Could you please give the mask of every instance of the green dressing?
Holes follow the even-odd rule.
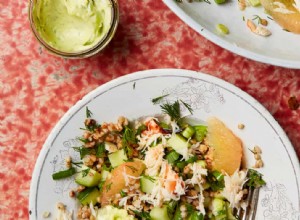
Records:
[[[96,45],[99,41],[105,37],[109,30],[112,22],[112,6],[110,0],[38,0],[33,10],[33,17],[36,28],[42,39],[55,49],[65,52],[78,52],[89,49]]]

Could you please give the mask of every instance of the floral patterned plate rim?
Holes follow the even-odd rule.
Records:
[[[253,98],[238,88],[222,80],[204,73],[179,69],[154,69],[134,73],[113,80],[97,88],[75,104],[61,119],[54,128],[45,142],[37,160],[33,174],[30,192],[29,207],[30,219],[41,219],[44,212],[50,212],[54,217],[56,202],[64,202],[69,210],[75,210],[78,206],[74,199],[69,197],[69,191],[76,186],[72,177],[58,181],[53,181],[51,174],[64,168],[64,159],[68,154],[75,160],[80,156],[72,149],[78,144],[76,138],[82,134],[81,130],[85,117],[86,105],[93,113],[93,117],[100,122],[109,121],[116,121],[119,116],[123,115],[131,119],[160,113],[160,107],[152,104],[151,99],[166,94],[169,101],[180,99],[191,105],[194,111],[193,116],[203,120],[211,116],[215,116],[219,118],[243,140],[245,163],[247,167],[253,165],[255,160],[252,154],[248,149],[256,145],[260,146],[262,150],[262,157],[265,164],[259,171],[264,175],[267,185],[261,189],[257,208],[256,219],[299,219],[300,195],[300,175],[299,162],[293,147],[282,129],[266,109]],[[242,130],[237,128],[239,123],[243,123],[246,127]]]
[[[300,37],[299,35],[285,31],[268,15],[264,11],[263,7],[248,7],[244,10],[239,10],[238,1],[232,1],[228,0],[225,4],[219,5],[212,0],[196,1],[189,3],[188,0],[184,0],[180,3],[175,0],[162,0],[174,13],[188,25],[200,34],[217,45],[241,56],[264,63],[285,67],[299,69],[300,67],[300,54],[298,53],[299,47],[297,47]],[[247,28],[247,18],[257,24],[258,16],[265,19],[269,22],[267,28],[271,31],[271,35],[267,37],[260,36],[253,33]],[[216,24],[223,24],[228,27],[230,33],[226,35],[217,33]]]

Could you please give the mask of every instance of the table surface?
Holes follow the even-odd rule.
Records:
[[[300,110],[291,110],[288,105],[289,97],[294,96],[300,99],[300,70],[293,70],[260,63],[241,57],[221,48],[210,42],[190,28],[175,15],[159,0],[145,0],[141,1],[129,0],[119,0],[120,8],[120,23],[115,36],[107,48],[96,57],[80,60],[68,60],[55,57],[47,53],[37,42],[31,32],[28,20],[27,1],[0,1],[0,139],[0,219],[28,219],[28,201],[30,184],[32,173],[36,160],[44,142],[52,129],[65,112],[87,93],[99,86],[115,78],[137,71],[156,68],[181,68],[199,71],[218,77],[235,85],[254,97],[268,109],[285,131],[290,139],[299,158],[300,154]]]

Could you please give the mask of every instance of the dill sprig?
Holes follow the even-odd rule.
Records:
[[[91,118],[93,114],[88,108],[87,106],[86,108],[86,118]]]
[[[122,140],[122,146],[123,146],[125,150],[127,155],[130,157],[132,156],[133,152],[132,145],[135,144],[136,144],[136,139],[135,135],[136,135],[134,130],[128,127],[125,127],[125,129],[123,133]]]
[[[84,157],[85,156],[91,154],[91,153],[94,149],[82,147],[73,147],[74,150],[80,153],[80,158],[83,159]]]
[[[165,94],[167,95],[164,95],[154,98],[151,100],[153,104],[157,104],[165,97],[169,96],[169,94]]]
[[[173,120],[178,121],[181,117],[180,108],[180,104],[178,100],[173,103],[174,104],[169,103],[165,103],[161,105],[160,106],[162,110],[162,112],[168,114],[171,118]]]
[[[83,177],[87,176],[90,170],[90,168],[86,168],[88,169],[82,170],[82,177]]]
[[[255,14],[252,20],[258,20],[258,24],[261,24],[262,20],[262,18],[260,16],[256,15]]]
[[[187,108],[191,115],[192,113],[193,115],[193,109],[192,109],[190,104],[183,102],[185,101],[180,100],[185,107]]]

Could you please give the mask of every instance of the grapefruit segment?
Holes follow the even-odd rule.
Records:
[[[280,26],[289,31],[300,34],[300,12],[294,6],[295,4],[294,0],[260,0],[262,5],[266,10]]]
[[[207,135],[207,141],[206,139],[208,145],[213,148],[212,155],[213,159],[212,168],[214,170],[224,171],[231,176],[236,170],[240,168],[241,164],[242,154],[242,143],[240,139],[235,135],[233,133],[229,128],[227,128],[223,122],[216,118],[209,118],[207,122],[208,122]]]
[[[126,184],[126,182],[124,176],[124,171],[126,175],[137,177],[140,176],[145,169],[146,167],[142,161],[138,160],[131,162],[126,162],[120,165],[114,169],[111,173],[111,177],[107,179],[106,180],[102,188],[100,196],[100,202],[102,206],[110,204],[112,199],[114,199],[115,195],[119,193],[120,193],[121,190],[125,188]]]

